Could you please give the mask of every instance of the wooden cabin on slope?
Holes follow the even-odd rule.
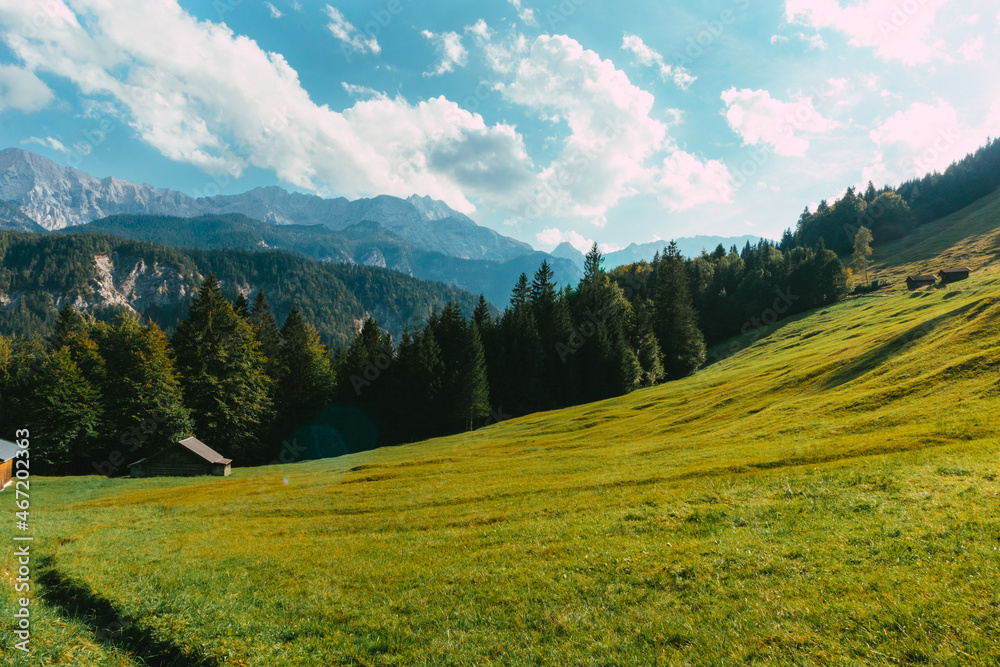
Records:
[[[911,290],[915,290],[927,286],[935,284],[937,279],[934,275],[928,274],[920,274],[916,275],[909,275],[906,280],[907,287]]]
[[[2,490],[12,482],[13,474],[13,462],[20,448],[15,443],[0,439],[0,490]]]
[[[970,275],[971,269],[962,267],[964,268],[959,268],[943,269],[938,274],[941,280],[945,284],[967,279]]]
[[[225,458],[193,436],[176,443],[153,455],[130,464],[131,478],[175,476],[228,476],[231,472],[231,459]]]

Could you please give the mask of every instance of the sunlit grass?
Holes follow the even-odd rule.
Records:
[[[941,290],[860,298],[778,324],[768,336],[685,380],[600,403],[513,420],[470,434],[331,460],[271,468],[236,470],[230,479],[158,480],[36,479],[33,483],[35,549],[63,576],[95,594],[146,634],[207,661],[237,665],[705,664],[997,664],[1000,652],[1000,282],[981,263],[972,279]],[[36,664],[140,665],[82,622],[40,605],[36,622]],[[9,631],[12,593],[4,585],[0,626]],[[0,526],[0,539],[8,541],[12,516]],[[5,660],[12,639],[2,634]]]

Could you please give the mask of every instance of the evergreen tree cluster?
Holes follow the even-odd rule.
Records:
[[[895,188],[887,186],[877,190],[870,181],[863,194],[849,187],[844,196],[833,203],[822,201],[814,213],[805,208],[794,230],[785,230],[780,246],[783,250],[800,246],[816,247],[820,240],[841,256],[852,254],[855,237],[861,227],[869,228],[875,245],[905,237],[918,226],[954,213],[996,190],[1000,185],[1000,139],[996,139],[949,167],[942,173],[934,172],[906,182]]]
[[[756,245],[746,244],[741,252],[734,246],[727,251],[722,245],[693,259],[682,258],[673,244],[651,262],[619,267],[611,272],[611,278],[631,294],[630,299],[635,310],[652,310],[657,340],[664,353],[664,366],[669,377],[675,377],[700,359],[704,350],[691,344],[692,336],[677,336],[696,327],[701,332],[707,345],[714,345],[734,336],[745,334],[790,315],[838,301],[847,294],[846,270],[837,255],[820,243],[818,248],[795,247],[784,250],[767,240],[762,240]],[[685,292],[689,294],[693,310],[686,309]]]
[[[110,324],[79,313],[71,303],[64,304],[49,336],[0,338],[0,433],[32,425],[35,459],[41,472],[123,474],[128,464],[192,433],[242,466],[276,461],[282,448],[304,432],[339,441],[299,456],[307,458],[467,431],[510,416],[598,400],[690,374],[706,361],[706,345],[744,331],[751,315],[773,307],[783,315],[835,301],[845,293],[844,267],[832,250],[799,247],[785,251],[765,242],[738,252],[721,248],[689,261],[673,243],[653,260],[605,272],[596,244],[586,258],[584,277],[575,288],[559,288],[546,261],[530,279],[523,273],[513,289],[509,305],[499,317],[482,296],[468,320],[455,302],[433,310],[424,325],[404,330],[398,346],[374,318],[367,318],[351,342],[332,354],[302,311],[294,305],[280,327],[264,292],[229,302],[214,274],[205,279],[170,339],[153,321],[125,314]]]

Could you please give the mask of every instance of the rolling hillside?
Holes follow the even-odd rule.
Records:
[[[229,480],[36,479],[31,487],[36,563],[43,599],[35,609],[34,657],[49,665],[414,665],[510,665],[995,664],[1000,657],[1000,556],[1000,422],[1000,275],[990,257],[1000,251],[988,221],[1000,204],[996,197],[925,229],[910,254],[875,257],[892,276],[964,258],[978,270],[970,280],[941,289],[858,298],[783,321],[733,347],[729,357],[684,380],[595,404],[505,421],[474,433],[330,460],[238,471]],[[0,602],[0,640],[12,646],[13,592],[5,584]],[[959,226],[979,232],[977,238],[949,237]],[[13,519],[0,525],[0,540],[10,540]]]

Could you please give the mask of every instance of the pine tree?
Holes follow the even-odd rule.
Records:
[[[282,371],[277,393],[278,429],[278,439],[284,438],[314,418],[335,399],[336,380],[330,361],[328,349],[321,343],[316,328],[304,321],[297,307],[293,308],[281,330],[280,360]]]
[[[479,295],[479,300],[473,312],[472,320],[478,327],[480,332],[484,332],[493,326],[493,321],[488,302],[483,295]]]
[[[264,291],[260,289],[255,297],[252,307],[249,311],[247,319],[253,327],[255,337],[259,343],[261,352],[266,360],[266,369],[268,374],[274,381],[278,381],[280,371],[278,366],[279,362],[280,332]]]
[[[697,314],[693,308],[683,259],[675,242],[671,242],[658,267],[654,301],[656,309],[655,332],[664,356],[664,368],[667,378],[671,380],[686,376],[701,366],[705,359],[706,351],[703,335],[698,326]]]
[[[264,371],[265,360],[252,327],[237,316],[232,307],[224,298],[215,275],[209,275],[191,304],[188,318],[179,325],[172,340],[181,376],[185,404],[191,411],[197,436],[208,445],[231,448],[230,457],[248,463],[261,460],[263,455],[262,433],[271,404],[269,396],[270,382]]]
[[[180,382],[167,337],[153,321],[144,327],[133,315],[122,315],[114,326],[102,329],[98,339],[101,355],[105,361],[106,376],[101,391],[104,418],[100,429],[105,437],[104,453],[117,450],[129,454],[129,459],[134,460],[158,451],[169,444],[192,434],[193,425],[188,410],[184,405]]]
[[[511,302],[511,306],[515,308],[525,304],[529,301],[530,293],[530,288],[526,274],[522,273],[519,278],[512,292]]]
[[[233,305],[234,310],[237,315],[243,319],[249,321],[250,315],[250,305],[245,295],[240,291]]]
[[[598,247],[595,241],[585,257],[584,264],[584,275],[583,282],[587,283],[595,281],[603,272],[602,263],[603,265],[603,256]]]
[[[464,424],[465,430],[472,430],[477,422],[489,414],[490,406],[489,387],[484,350],[477,325],[474,323],[464,330],[462,357],[459,363],[455,410],[456,421]]]
[[[37,463],[42,472],[65,473],[80,469],[94,454],[93,448],[98,436],[101,417],[100,392],[85,378],[81,368],[73,361],[69,348],[63,347],[47,355],[38,373],[32,376],[27,384],[23,405],[26,409],[20,416],[22,421],[32,425],[32,461]]]

